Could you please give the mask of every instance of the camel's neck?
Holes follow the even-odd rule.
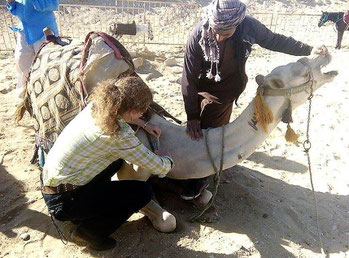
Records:
[[[173,169],[168,175],[169,177],[179,179],[200,178],[208,176],[215,173],[206,150],[206,140],[197,141],[193,141],[185,134],[185,128],[174,125],[163,119],[155,115],[151,121],[155,124],[159,124],[162,130],[162,135],[160,139],[160,147],[167,149],[170,153],[174,161],[175,165]],[[268,135],[280,120],[283,111],[286,107],[286,102],[284,97],[267,97],[265,99],[274,114],[275,120],[268,128],[269,133],[265,133],[261,127],[256,122],[254,118],[253,105],[253,101],[249,105],[237,119],[225,126],[224,145],[224,169],[231,167],[243,160],[253,153],[256,148],[265,140]],[[221,157],[222,127],[209,130],[207,138],[209,147],[214,161],[218,169]],[[141,136],[142,142],[147,142],[146,138]],[[205,135],[208,130],[204,130]]]
[[[343,12],[338,12],[340,13],[329,13],[328,18],[327,20],[329,21],[336,22],[342,19],[344,14]]]

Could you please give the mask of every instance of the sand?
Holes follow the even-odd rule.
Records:
[[[15,85],[16,81],[15,66],[12,53],[0,53],[0,147],[0,257],[269,257],[317,257],[321,255],[317,233],[314,202],[309,179],[308,165],[302,144],[306,136],[308,103],[298,108],[293,115],[293,127],[301,136],[297,143],[286,143],[284,136],[286,125],[281,123],[267,139],[249,158],[233,168],[226,170],[213,208],[205,216],[203,221],[198,223],[189,223],[189,217],[197,212],[192,203],[181,200],[176,194],[168,192],[158,195],[160,204],[176,216],[178,224],[176,231],[170,234],[158,233],[144,216],[136,213],[119,229],[113,235],[117,241],[117,247],[110,251],[98,252],[69,242],[66,246],[62,243],[56,230],[52,224],[40,192],[39,169],[29,162],[33,152],[34,133],[28,114],[21,122],[20,126],[15,125],[13,116],[18,100],[15,95]],[[329,50],[333,56],[333,60],[327,70],[338,70],[339,74],[333,82],[322,87],[313,97],[310,128],[310,138],[312,145],[310,152],[315,191],[318,200],[319,222],[325,249],[333,257],[349,257],[349,178],[348,174],[349,138],[348,131],[349,113],[349,75],[347,66],[349,58],[349,42],[343,41],[343,49],[336,50],[330,45]],[[161,57],[149,57],[144,59],[144,64],[137,71],[153,90],[157,101],[169,110],[172,114],[185,122],[185,116],[181,94],[180,85],[175,82],[180,76],[183,54],[180,48],[170,54],[177,59],[178,65],[171,67],[165,66]],[[292,56],[268,51],[256,47],[248,60],[247,71],[249,82],[246,90],[239,100],[240,106],[234,108],[232,120],[241,113],[254,96],[256,87],[254,77],[258,74],[266,75],[275,67],[299,59]]]

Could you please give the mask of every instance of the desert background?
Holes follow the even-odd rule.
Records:
[[[0,1],[0,68],[0,257],[231,257],[321,257],[320,244],[317,236],[315,209],[309,177],[307,159],[303,150],[307,123],[308,103],[298,108],[293,114],[293,128],[301,135],[297,143],[287,143],[284,138],[286,124],[280,124],[260,147],[247,159],[224,173],[214,205],[199,223],[190,223],[189,218],[197,211],[192,203],[183,201],[175,193],[167,192],[158,196],[160,204],[177,217],[177,230],[169,234],[157,232],[146,217],[137,213],[112,235],[117,241],[117,247],[111,251],[99,252],[70,243],[63,245],[56,230],[52,224],[40,192],[39,169],[30,163],[34,144],[34,131],[28,113],[18,127],[14,121],[14,112],[19,101],[15,95],[16,73],[13,55],[15,37],[8,27],[16,22],[4,9],[4,1]],[[325,70],[338,70],[339,74],[332,83],[327,84],[317,91],[313,99],[310,129],[312,147],[310,151],[315,191],[318,200],[319,222],[325,249],[331,257],[349,257],[349,129],[349,71],[349,32],[344,33],[341,50],[334,49],[337,35],[331,22],[320,28],[316,27],[322,11],[344,11],[349,9],[349,3],[343,0],[251,1],[247,2],[249,14],[256,17],[275,32],[285,34],[312,45],[326,44],[333,57],[332,63]],[[73,2],[63,1],[57,15],[62,35],[82,39],[91,30],[107,30],[107,21],[147,23],[149,21],[153,28],[154,38],[151,42],[145,34],[135,38],[125,37],[121,39],[139,65],[137,72],[144,79],[154,92],[155,101],[164,106],[170,113],[183,121],[186,120],[180,86],[176,81],[181,75],[186,37],[199,18],[201,10],[209,1],[199,0],[195,2],[157,1],[157,5],[143,1],[116,1],[119,7],[115,7],[115,1],[92,1],[78,0]],[[268,51],[255,45],[247,63],[247,73],[249,77],[247,88],[239,100],[239,106],[234,108],[231,120],[235,119],[254,97],[257,85],[253,79],[259,74],[267,75],[274,67],[296,61],[299,57]]]

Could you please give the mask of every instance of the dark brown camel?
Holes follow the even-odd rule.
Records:
[[[340,49],[343,36],[345,30],[349,30],[349,28],[348,24],[344,22],[343,18],[344,14],[344,12],[322,12],[322,15],[318,24],[318,27],[320,27],[328,21],[331,21],[335,23],[336,29],[338,34],[337,39],[336,49]]]

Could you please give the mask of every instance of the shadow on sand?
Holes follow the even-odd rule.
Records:
[[[300,249],[307,249],[316,253],[320,253],[317,237],[312,194],[310,190],[299,186],[287,184],[280,180],[266,176],[258,171],[239,166],[225,171],[227,177],[230,178],[229,183],[221,184],[215,203],[214,213],[218,214],[218,221],[211,223],[188,223],[188,218],[197,212],[191,203],[183,201],[176,194],[162,189],[170,189],[168,181],[162,181],[154,187],[161,205],[176,216],[178,223],[176,231],[170,234],[166,234],[155,231],[148,220],[144,218],[127,222],[112,235],[117,239],[117,247],[111,251],[99,252],[83,247],[83,252],[95,257],[236,257],[247,256],[258,253],[263,257],[295,257],[284,246],[291,242],[296,243]],[[39,231],[58,239],[60,239],[46,212],[46,208],[41,197],[30,200],[27,196],[25,186],[8,173],[4,166],[0,165],[1,204],[0,227],[0,232],[8,238],[18,237],[14,229],[25,226],[35,231]],[[345,232],[349,232],[349,214],[344,211],[349,209],[349,196],[317,192],[320,216],[320,223],[322,227],[325,249],[332,253],[345,252],[349,247],[346,238]],[[203,237],[200,232],[202,224],[210,228],[216,234],[223,231],[222,238],[227,233],[235,233],[245,235],[255,244],[249,249],[242,247],[238,250],[228,254],[215,253],[202,251],[195,251],[195,243]],[[333,231],[333,225],[343,225],[337,231]],[[29,209],[30,204],[36,204],[37,210]],[[56,248],[66,248],[63,244]],[[212,211],[205,215],[211,217]],[[344,212],[335,212],[342,208]],[[72,244],[68,248],[75,248]]]

